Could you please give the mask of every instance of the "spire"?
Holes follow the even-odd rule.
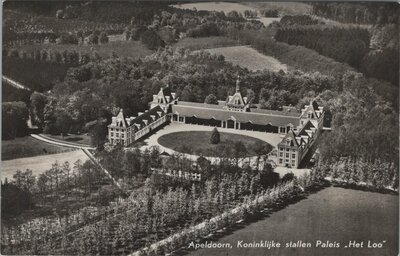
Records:
[[[240,75],[238,75],[236,82],[236,92],[239,92],[240,90],[240,85],[239,87],[240,83]]]

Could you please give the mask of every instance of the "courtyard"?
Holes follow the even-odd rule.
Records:
[[[216,144],[212,144],[210,140],[212,133],[211,131],[184,131],[182,132],[176,132],[167,134],[160,137],[159,136],[158,143],[168,148],[170,148],[181,153],[186,153],[211,157],[215,156],[220,157],[225,155],[229,149],[233,148],[236,143],[241,142],[245,149],[243,147],[243,156],[249,157],[256,156],[255,148],[259,146],[262,147],[269,147],[269,144],[262,140],[245,135],[220,132],[220,142]]]

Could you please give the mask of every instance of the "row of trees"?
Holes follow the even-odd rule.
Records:
[[[315,19],[308,15],[286,15],[282,17],[278,24],[284,26],[288,26],[301,25],[299,26],[312,25],[322,24],[324,23],[320,21],[316,19]]]
[[[389,188],[392,189],[398,189],[399,185],[399,179],[398,168],[394,164],[382,162],[379,160],[372,162],[365,159],[353,159],[346,157],[344,157],[339,160],[329,164],[325,163],[322,163],[316,167],[316,171],[325,176],[330,177],[335,181],[344,183],[348,185],[361,185],[369,187],[373,189],[382,190]]]
[[[72,167],[68,161],[61,164],[55,162],[51,168],[36,176],[33,175],[32,170],[28,169],[24,171],[17,170],[11,181],[5,180],[4,185],[7,196],[2,196],[2,203],[13,206],[8,208],[2,206],[2,215],[15,217],[25,209],[24,205],[14,203],[24,199],[20,196],[25,194],[29,195],[30,205],[36,204],[40,205],[59,200],[64,197],[69,198],[73,193],[75,197],[77,193],[86,200],[92,193],[96,191],[102,195],[97,198],[90,198],[100,204],[108,203],[112,199],[101,191],[101,186],[106,178],[104,174],[90,161],[82,162],[81,160],[77,160]],[[17,191],[22,191],[22,194]]]
[[[178,187],[174,189],[160,190],[152,186],[148,180],[142,190],[132,193],[130,197],[118,205],[124,211],[115,211],[111,214],[103,212],[103,218],[98,222],[86,225],[72,236],[66,231],[58,233],[59,239],[46,235],[54,232],[51,228],[59,228],[67,224],[63,217],[60,221],[61,225],[41,225],[40,229],[28,229],[29,236],[23,235],[20,230],[14,229],[3,230],[2,241],[3,250],[7,252],[38,254],[49,253],[72,254],[91,254],[95,253],[102,254],[125,254],[141,248],[145,244],[157,241],[165,237],[171,232],[178,232],[188,225],[199,223],[233,208],[241,201],[247,209],[254,198],[267,197],[265,201],[270,207],[277,200],[286,200],[290,197],[298,195],[299,191],[294,182],[290,185],[284,184],[265,192],[260,190],[260,179],[255,175],[244,172],[240,172],[235,175],[221,175],[217,178],[212,178],[202,183],[193,183],[189,189]],[[29,243],[20,238],[28,239]]]
[[[65,50],[63,51],[43,49],[40,50],[38,49],[28,52],[24,50],[11,49],[9,50],[3,50],[3,54],[7,54],[5,56],[16,59],[20,59],[20,62],[23,62],[27,60],[32,60],[36,62],[49,62],[66,65],[68,67],[74,67],[88,63],[92,59],[100,59],[100,56],[95,52],[90,53]]]

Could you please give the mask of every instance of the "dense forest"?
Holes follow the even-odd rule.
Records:
[[[369,3],[364,2],[354,3],[343,3],[333,2],[329,3],[317,2],[312,2],[311,4],[313,7],[313,13],[320,16],[346,23],[365,24],[388,24],[386,23],[398,24],[399,20],[398,12],[399,10],[399,5],[393,2]]]
[[[381,28],[376,28],[374,32],[381,34],[374,36],[373,40],[381,41],[372,43],[370,33],[367,29],[356,27],[343,27],[319,25],[315,26],[293,26],[278,28],[274,39],[293,45],[300,45],[314,50],[323,55],[334,59],[339,62],[347,63],[351,66],[356,68],[370,77],[374,77],[388,81],[395,85],[399,83],[398,76],[399,63],[398,41],[394,42],[390,39],[383,39],[388,33],[376,32]],[[378,47],[380,49],[370,49],[370,45]],[[386,41],[382,43],[382,39]],[[387,25],[391,27],[394,25]]]

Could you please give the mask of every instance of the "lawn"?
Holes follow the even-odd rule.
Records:
[[[205,37],[195,38],[189,37],[179,40],[177,43],[173,44],[173,48],[182,47],[187,48],[191,50],[197,50],[213,48],[219,47],[236,46],[240,43],[236,41],[226,37],[220,36],[212,36],[210,37]]]
[[[42,173],[51,168],[56,161],[61,164],[67,161],[69,162],[71,166],[79,159],[83,162],[82,163],[89,159],[85,153],[81,150],[75,150],[71,151],[69,148],[70,151],[62,153],[43,155],[39,155],[31,157],[20,158],[11,160],[2,161],[1,174],[1,180],[4,180],[6,178],[10,180],[16,172],[18,170],[24,171],[28,169],[32,170],[33,175],[37,176]]]
[[[257,9],[258,11],[267,10],[278,10],[280,16],[289,15],[300,15],[311,14],[312,12],[312,6],[308,4],[301,2],[244,2],[240,5],[244,5],[248,8]]]
[[[71,149],[66,147],[55,145],[49,144],[35,139],[29,136],[25,136],[27,137],[22,137],[11,140],[2,140],[2,146],[1,144],[2,154],[1,152],[2,161],[7,160],[43,155],[60,153],[64,152],[71,151]]]
[[[258,141],[266,145],[269,144],[259,139],[248,136],[238,134],[226,133],[220,132],[220,143],[216,144],[210,144],[211,131],[189,131],[185,132],[180,132],[170,133],[162,136],[158,139],[158,143],[165,147],[170,148],[176,151],[183,153],[193,154],[207,156],[218,156],[218,147],[225,146],[232,147],[234,143],[240,141],[244,144],[248,151],[249,152],[243,156],[252,156],[256,155],[253,150],[254,143]]]
[[[240,67],[246,68],[252,71],[263,70],[267,70],[275,72],[282,70],[287,72],[287,66],[271,56],[267,56],[248,46],[234,46],[232,47],[223,47],[219,48],[207,49],[206,51],[212,54],[223,55],[226,61],[230,62],[235,65],[242,66]]]
[[[90,146],[91,144],[91,138],[89,135],[85,134],[80,135],[70,134],[64,137],[60,135],[55,135],[43,134],[47,137],[58,140],[72,143],[77,144],[81,144],[86,146]]]
[[[320,255],[331,256],[341,255],[346,256],[361,255],[366,256],[397,255],[399,238],[398,229],[399,199],[398,195],[384,194],[347,189],[336,187],[330,187],[311,195],[306,199],[275,212],[267,211],[261,220],[250,223],[246,226],[242,225],[241,229],[233,229],[228,232],[219,234],[219,238],[211,241],[222,243],[229,243],[233,244],[233,249],[202,249],[191,251],[185,255],[195,256],[218,255],[228,255],[233,256],[252,255],[256,256],[267,255],[275,255],[320,256]],[[273,241],[281,243],[281,248],[271,248],[266,255],[266,248],[237,248],[237,242],[242,240],[246,242]],[[325,242],[329,240],[332,244],[335,241],[340,244],[340,248],[315,248],[316,240]],[[310,242],[313,248],[286,248],[286,243],[291,242],[296,243],[297,241]],[[376,242],[386,241],[381,249],[370,249],[366,248],[369,240]],[[364,248],[344,248],[353,240],[364,243]]]

